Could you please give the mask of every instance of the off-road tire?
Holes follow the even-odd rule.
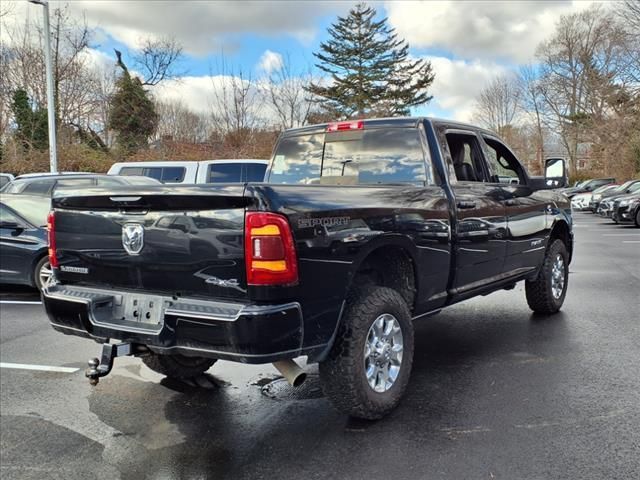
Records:
[[[414,336],[410,310],[403,298],[398,292],[389,287],[361,287],[349,296],[335,340],[327,359],[319,364],[319,372],[323,390],[336,409],[353,417],[372,420],[382,418],[397,406],[406,389],[411,371],[414,349]],[[402,331],[403,349],[402,363],[398,376],[391,387],[385,392],[376,392],[368,384],[365,370],[364,349],[370,327],[379,316],[386,313],[392,314],[400,325]]]
[[[191,357],[180,355],[166,355],[151,354],[141,357],[144,364],[152,370],[168,377],[180,379],[187,379],[199,376],[208,370],[216,361],[215,359],[204,358],[200,357]]]
[[[569,272],[568,267],[568,262],[569,256],[565,244],[559,239],[555,239],[547,249],[542,267],[539,272],[535,280],[525,281],[525,289],[527,302],[529,306],[534,312],[542,314],[552,314],[558,312],[562,306],[567,292]],[[552,275],[553,265],[557,255],[561,255],[564,263],[564,287],[561,295],[557,298],[553,295],[552,288]]]

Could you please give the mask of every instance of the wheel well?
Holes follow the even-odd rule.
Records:
[[[559,239],[563,241],[569,253],[569,257],[571,260],[573,247],[572,238],[569,227],[567,223],[563,221],[558,221],[554,226],[550,234],[550,238],[549,245],[555,239]]]
[[[382,286],[394,289],[405,299],[409,308],[413,311],[416,289],[415,270],[413,260],[406,250],[401,247],[393,246],[387,246],[377,249],[370,253],[359,266],[354,276],[351,288],[355,288],[370,285]]]

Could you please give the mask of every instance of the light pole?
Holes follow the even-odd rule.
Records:
[[[50,40],[49,9],[47,0],[27,0],[31,3],[43,6],[43,10],[45,37],[45,43],[44,47],[45,53],[47,92],[48,128],[49,149],[50,163],[50,170],[53,174],[57,172],[57,153],[56,136],[55,113],[54,97],[53,74]]]

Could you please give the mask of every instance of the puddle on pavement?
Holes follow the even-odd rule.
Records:
[[[309,374],[303,384],[297,387],[291,386],[285,379],[281,377],[274,379],[261,385],[261,393],[265,396],[271,399],[280,401],[295,400],[303,400],[316,399],[324,397],[320,382],[319,375]],[[266,378],[260,380],[267,380]]]

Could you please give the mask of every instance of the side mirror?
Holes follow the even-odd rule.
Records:
[[[550,158],[545,161],[545,177],[548,188],[563,188],[568,184],[567,180],[565,159],[561,158]]]

